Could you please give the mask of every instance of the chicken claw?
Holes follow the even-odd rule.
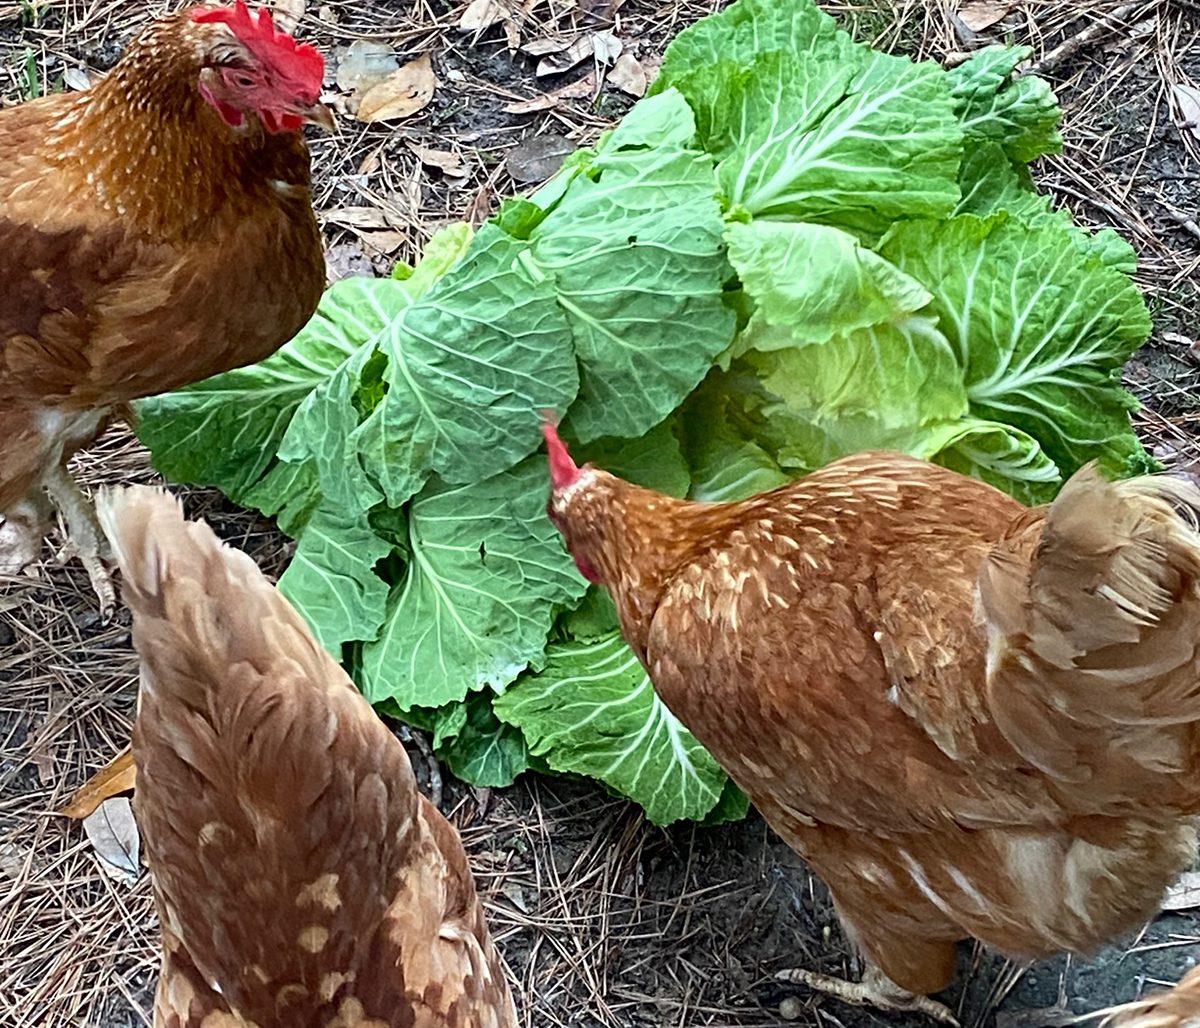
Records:
[[[99,602],[101,623],[108,623],[116,607],[116,594],[112,576],[104,563],[104,558],[111,556],[106,539],[100,530],[93,505],[63,466],[58,466],[45,476],[44,485],[66,520],[68,539],[55,559],[63,564],[77,556],[83,565]]]
[[[868,967],[859,983],[851,982],[823,974],[802,969],[793,969],[777,972],[776,980],[803,985],[849,1004],[891,1011],[905,1011],[923,1014],[941,1023],[958,1028],[959,1022],[948,1007],[926,996],[913,994],[894,984],[878,968]]]

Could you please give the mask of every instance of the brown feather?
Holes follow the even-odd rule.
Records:
[[[1200,811],[1200,677],[1194,647],[1200,615],[1195,585],[1200,549],[1193,518],[1200,492],[1162,478],[1110,485],[1090,469],[1076,475],[1050,510],[1031,511],[980,481],[898,454],[865,453],[841,460],[777,490],[734,504],[697,504],[665,498],[590,467],[551,497],[549,510],[577,560],[596,570],[617,601],[623,633],[646,665],[659,696],[745,790],[774,828],[827,880],[849,936],[898,984],[916,993],[941,989],[954,971],[954,942],[971,935],[1016,957],[1091,950],[1138,926],[1156,910],[1168,882],[1189,863],[1197,842],[1187,815]]]
[[[229,35],[222,25],[196,25],[185,11],[153,23],[104,80],[82,93],[49,96],[0,112],[0,316],[0,513],[36,486],[45,470],[94,438],[108,410],[138,398],[169,390],[264,358],[293,336],[313,313],[325,283],[320,233],[311,208],[309,154],[296,134],[267,135],[256,120],[237,131],[226,125],[198,93],[198,76],[210,50]]]
[[[407,755],[293,609],[244,554],[223,546],[205,524],[185,522],[177,501],[153,489],[130,489],[101,497],[100,516],[124,575],[124,597],[134,613],[134,640],[143,665],[133,747],[138,779],[135,803],[163,927],[164,959],[156,1009],[157,1028],[209,1028],[218,1013],[231,1025],[369,1028],[509,1028],[516,1020],[502,962],[492,945],[461,842],[441,814],[418,793]]]
[[[1105,1027],[1120,1028],[1200,1028],[1200,968],[1195,968],[1186,975],[1174,989],[1151,996],[1144,1000],[1126,1007],[1105,1023]]]

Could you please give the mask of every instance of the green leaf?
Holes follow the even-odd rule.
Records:
[[[1099,457],[1114,471],[1141,467],[1145,454],[1133,433],[1128,415],[1135,403],[1119,382],[1121,366],[1147,337],[1151,323],[1144,303],[1132,281],[1077,244],[1072,230],[1051,222],[1030,227],[1002,212],[987,219],[962,214],[944,223],[916,222],[898,224],[882,248],[883,254],[922,282],[935,294],[931,305],[964,370],[971,411],[976,417],[1014,426],[1036,439],[1065,477],[1087,460]]]
[[[477,484],[453,486],[434,480],[411,504],[408,524],[410,561],[404,581],[395,589],[380,637],[362,647],[362,687],[372,702],[393,698],[403,709],[415,706],[438,707],[487,686],[500,691],[527,667],[541,659],[557,605],[574,604],[587,589],[545,513],[547,478],[544,457],[539,456]]]
[[[720,800],[726,777],[714,760],[657,697],[641,664],[616,632],[597,642],[553,645],[547,651],[544,670],[523,676],[493,703],[498,718],[521,729],[533,754],[543,757],[553,770],[590,775],[640,804],[655,824],[668,824],[683,818],[700,819],[710,812]]]
[[[1032,48],[992,45],[977,51],[966,61],[947,73],[952,89],[955,104],[968,142],[997,142],[1015,161],[1028,162],[1044,154],[1058,152],[1062,147],[1062,140],[1057,127],[1063,115],[1052,90],[1045,81],[1035,76],[1026,75],[1014,80],[1012,74],[1017,65],[1032,54]]]
[[[650,90],[651,95],[679,85],[681,79],[698,72],[706,71],[723,62],[729,62],[734,68],[743,70],[750,67],[760,54],[778,51],[802,50],[809,53],[839,59],[853,59],[863,50],[844,32],[839,29],[836,22],[809,0],[738,0],[720,12],[701,19],[680,33],[667,48],[659,75]],[[714,86],[720,81],[715,75],[710,84]]]
[[[700,823],[702,827],[715,827],[722,824],[739,821],[745,818],[750,808],[750,802],[748,798],[732,780],[727,780],[717,803],[703,819]]]
[[[715,357],[732,339],[735,318],[721,300],[725,275],[720,208],[716,200],[711,159],[688,146],[695,133],[690,111],[678,94],[670,93],[640,102],[604,141],[584,174],[574,177],[556,206],[531,233],[532,258],[555,286],[558,303],[570,327],[580,365],[580,395],[567,417],[569,429],[579,440],[590,441],[603,436],[639,436],[664,419],[701,380]]]
[[[385,619],[388,587],[373,571],[374,563],[392,550],[391,544],[374,533],[365,514],[352,515],[322,506],[310,519],[300,534],[295,556],[278,583],[280,591],[306,619],[321,643],[338,658],[346,641],[373,639]]]
[[[696,108],[699,125],[719,126],[719,134],[704,143],[718,158],[717,177],[728,204],[758,217],[788,218],[834,224],[877,237],[898,218],[947,215],[958,201],[957,175],[962,149],[962,132],[954,113],[946,77],[939,67],[866,51],[859,60],[828,59],[800,49],[760,54],[749,69],[739,72],[728,60],[678,81],[678,87]]]
[[[393,270],[393,278],[404,282],[414,299],[424,295],[435,282],[452,269],[468,251],[475,232],[469,223],[459,222],[444,227],[435,232],[426,245],[421,259],[415,268],[399,261]]]
[[[959,473],[982,479],[1002,489],[1029,505],[1052,501],[1063,479],[1056,465],[1042,450],[1036,439],[1009,425],[967,417],[928,429],[925,456]]]
[[[435,746],[438,757],[445,761],[454,775],[467,783],[482,787],[505,787],[511,785],[517,776],[529,768],[529,755],[524,737],[519,730],[498,720],[492,710],[490,690],[469,695],[465,701],[437,711],[434,718]]]
[[[592,463],[626,480],[669,495],[680,497],[686,495],[691,484],[690,475],[674,430],[673,419],[668,419],[637,439],[606,438],[578,448],[580,461]]]
[[[693,481],[690,498],[702,502],[722,502],[738,500],[773,489],[791,480],[774,459],[757,443],[734,427],[728,412],[728,398],[719,388],[720,377],[715,377],[694,395],[685,408],[682,420],[685,436],[685,447]]]
[[[727,230],[730,262],[757,308],[733,353],[751,347],[766,351],[828,341],[837,334],[873,326],[919,311],[932,297],[923,285],[862,245],[854,236],[835,228],[813,224],[753,221],[748,224],[731,224]]]
[[[611,634],[619,629],[619,619],[614,601],[606,588],[598,585],[591,585],[584,598],[578,607],[566,613],[560,620],[559,625],[562,635],[569,639],[580,642],[593,642]]]
[[[386,325],[387,315],[376,305],[371,281],[357,277],[337,283],[326,292],[313,319],[292,341],[262,363],[216,376],[182,390],[142,400],[137,406],[139,438],[152,452],[156,468],[172,481],[217,486],[238,502],[246,502],[252,491],[259,505],[281,509],[312,488],[312,480],[299,471],[279,468],[274,455],[299,404],[357,350],[363,341]],[[256,488],[269,477],[269,488]]]

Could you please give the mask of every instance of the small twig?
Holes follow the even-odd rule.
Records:
[[[1111,32],[1116,32],[1128,27],[1128,23],[1148,9],[1159,5],[1163,0],[1137,0],[1125,4],[1106,15],[1099,15],[1096,21],[1075,35],[1070,37],[1039,60],[1030,65],[1023,74],[1044,74],[1097,39]]]
[[[1187,232],[1198,239],[1200,239],[1200,225],[1194,219],[1183,213],[1165,206],[1162,207],[1167,216],[1178,224]]]

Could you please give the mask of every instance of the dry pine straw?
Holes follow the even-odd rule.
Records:
[[[758,821],[710,833],[686,827],[664,832],[648,827],[634,810],[587,785],[529,777],[515,788],[491,794],[448,783],[444,805],[462,829],[529,1026],[766,1026],[780,1023],[772,970],[794,962],[842,974],[852,969],[822,889]],[[146,1025],[156,963],[156,928],[145,874],[131,887],[102,873],[80,828],[44,814],[128,738],[136,678],[126,620],[100,629],[82,571],[44,566],[0,595],[0,1028]],[[1156,343],[1130,367],[1130,383],[1147,405],[1137,420],[1147,444],[1172,465],[1197,458],[1197,363],[1188,349],[1200,303],[1200,239],[1195,231],[1200,142],[1173,124],[1169,83],[1200,82],[1200,4],[1173,0],[1138,3],[1025,0],[974,41],[948,1],[866,0],[826,4],[864,39],[914,55],[949,61],[978,41],[1029,42],[1065,104],[1067,148],[1039,165],[1037,178],[1084,222],[1118,227],[1140,251],[1139,281],[1156,311]],[[404,60],[430,51],[442,82],[430,108],[401,127],[343,123],[341,134],[315,144],[318,207],[376,206],[399,235],[375,262],[415,257],[431,233],[448,219],[485,217],[503,195],[518,191],[501,158],[519,140],[550,131],[586,145],[629,104],[611,90],[532,116],[505,116],[499,108],[571,79],[539,83],[492,36],[472,41],[453,30],[463,7],[425,0],[408,3],[310,0],[303,29],[328,51],[358,38],[386,38]],[[999,1021],[1016,1026],[1023,1006],[1083,995],[1088,1009],[1133,996],[1145,980],[1171,980],[1200,955],[1196,921],[1178,916],[1095,964],[1048,962],[1027,975],[995,958],[965,953],[959,1006],[965,1023],[993,1024],[997,1004],[1012,990]],[[22,95],[28,47],[47,81],[69,65],[108,68],[134,29],[169,5],[118,0],[34,0],[0,6],[0,85],[10,102]],[[203,516],[275,576],[286,566],[291,546],[265,522],[202,489],[185,492],[190,515]],[[641,59],[653,58],[677,30],[718,3],[627,0],[617,8],[616,31]],[[144,452],[127,433],[114,432],[76,462],[86,482],[156,481]],[[522,38],[571,31],[587,19],[566,0],[517,3]],[[470,174],[452,182],[421,167],[409,142],[461,154]],[[878,1024],[874,1015],[805,999],[795,1012],[803,1023]],[[353,232],[327,225],[328,242],[361,246]],[[430,778],[426,756],[412,749],[418,771]]]

